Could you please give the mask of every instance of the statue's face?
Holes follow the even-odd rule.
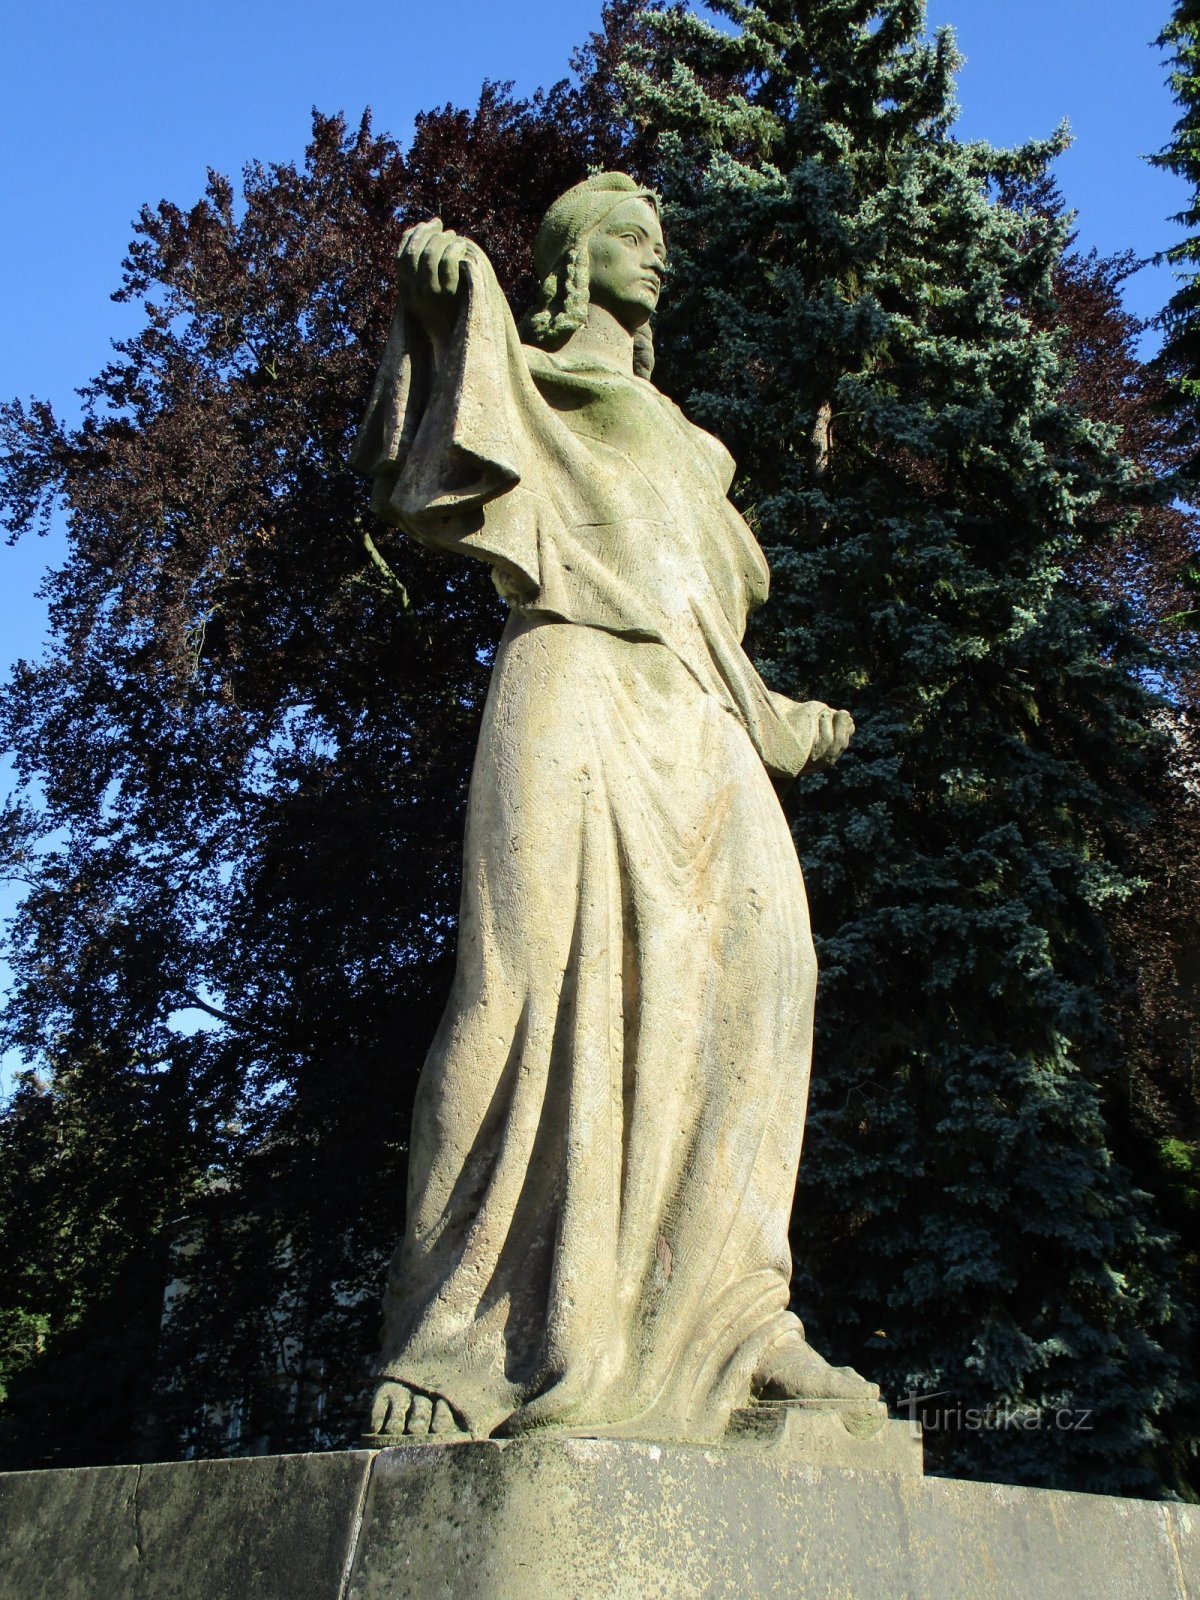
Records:
[[[608,310],[631,333],[643,325],[657,306],[665,265],[665,249],[661,227],[655,209],[642,197],[633,197],[617,206],[588,237],[590,300]]]

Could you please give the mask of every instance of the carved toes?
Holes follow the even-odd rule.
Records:
[[[429,1433],[434,1409],[432,1400],[426,1395],[414,1392],[408,1411],[404,1430],[406,1434],[423,1436]]]
[[[432,1417],[429,1428],[430,1434],[439,1434],[456,1433],[461,1431],[450,1407],[444,1399],[439,1398],[433,1408]]]
[[[373,1435],[383,1435],[417,1437],[460,1434],[463,1430],[450,1405],[444,1398],[418,1391],[398,1381],[389,1379],[380,1383],[373,1398],[371,1414],[370,1431]]]

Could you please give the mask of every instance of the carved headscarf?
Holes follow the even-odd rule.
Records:
[[[522,330],[535,344],[556,347],[585,322],[589,306],[588,237],[619,204],[636,197],[646,200],[657,214],[660,208],[659,194],[620,172],[595,174],[562,194],[547,210],[534,243],[534,269],[540,281],[539,301],[523,320]],[[634,369],[647,378],[653,365],[653,349],[648,327],[635,336]]]

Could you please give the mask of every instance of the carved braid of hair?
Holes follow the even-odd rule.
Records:
[[[633,368],[635,376],[648,380],[651,378],[655,360],[653,334],[650,324],[646,323],[635,332],[633,347]]]
[[[558,344],[584,325],[588,313],[590,284],[588,254],[585,241],[581,240],[573,246],[561,268],[556,267],[542,282],[540,290],[541,306],[525,317],[525,328],[538,344]],[[554,311],[554,304],[562,290],[562,305]]]

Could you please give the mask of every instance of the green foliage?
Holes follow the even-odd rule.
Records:
[[[352,1443],[360,1427],[385,1257],[401,1230],[411,1092],[449,981],[466,776],[500,611],[485,578],[371,528],[364,485],[344,465],[390,317],[393,248],[406,222],[432,213],[481,242],[519,304],[529,296],[528,244],[545,203],[592,165],[635,169],[667,190],[672,276],[657,330],[657,382],[730,445],[775,581],[752,645],[776,687],[851,708],[860,732],[839,768],[803,782],[792,803],[823,960],[813,1110],[795,1232],[800,1306],[821,1349],[879,1378],[889,1399],[944,1389],[948,1406],[1088,1410],[1091,1429],[929,1434],[931,1461],[960,1474],[1124,1492],[1187,1491],[1197,1427],[1188,1379],[1198,1264],[1178,1246],[1194,1198],[1196,985],[1178,959],[1196,919],[1200,826],[1186,758],[1194,530],[1159,488],[1174,462],[1118,306],[1119,265],[1073,261],[1045,172],[1061,137],[1008,152],[953,141],[953,38],[924,39],[917,0],[720,0],[722,24],[620,0],[564,85],[526,104],[490,87],[476,109],[424,115],[410,146],[318,116],[303,164],[248,168],[240,195],[219,176],[190,211],[166,203],[140,216],[121,291],[145,322],[88,390],[81,426],[65,427],[44,404],[1,408],[0,498],[14,536],[64,507],[72,551],[51,585],[54,644],[45,661],[18,669],[0,711],[26,792],[0,823],[0,851],[31,886],[12,940],[17,984],[2,1039],[35,1064],[0,1117],[0,1455],[10,1467]],[[1146,665],[1172,686],[1172,711],[1144,689]],[[173,1019],[200,1007],[215,1027],[188,1036]]]
[[[1200,1154],[1194,1146],[1176,1138],[1167,1138],[1160,1143],[1159,1151],[1163,1166],[1180,1202],[1189,1212],[1200,1212]]]
[[[1190,483],[1200,474],[1200,455],[1195,442],[1200,409],[1200,75],[1200,4],[1195,0],[1177,0],[1172,17],[1156,42],[1170,52],[1172,67],[1168,82],[1182,113],[1175,125],[1171,143],[1150,161],[1184,179],[1192,189],[1192,201],[1173,219],[1187,231],[1185,239],[1164,254],[1176,270],[1179,286],[1160,318],[1165,340],[1156,364],[1171,386],[1173,406],[1178,419],[1178,438],[1186,454],[1180,473]]]
[[[11,1378],[33,1364],[44,1352],[51,1325],[49,1317],[18,1307],[0,1312],[0,1404],[6,1399]]]
[[[483,243],[510,290],[527,293],[530,237],[549,199],[583,175],[595,145],[565,88],[527,105],[489,87],[474,114],[448,109],[421,117],[411,147],[318,115],[304,164],[248,168],[240,196],[217,174],[190,211],[165,202],[140,214],[119,297],[142,307],[143,324],[86,392],[83,423],[67,428],[43,405],[2,407],[0,477],[7,525],[15,536],[35,529],[57,502],[66,512],[71,554],[50,582],[54,643],[44,662],[19,667],[0,708],[29,808],[6,815],[3,840],[10,862],[32,884],[12,940],[16,984],[2,1039],[40,1067],[3,1115],[0,1305],[49,1322],[44,1348],[12,1382],[1,1449],[10,1466],[351,1442],[361,1429],[386,1257],[402,1229],[408,1106],[450,977],[467,772],[501,608],[486,577],[370,531],[367,485],[346,463],[390,319],[394,252],[405,224],[433,211]],[[199,1011],[220,1027],[187,1035],[176,1019]]]
[[[146,1379],[158,1357],[165,1265],[163,1234],[196,1183],[195,1140],[187,1125],[188,1059],[136,1063],[118,1051],[114,1055],[97,1048],[56,1062],[51,1083],[26,1074],[0,1122],[0,1345],[0,1449],[7,1461],[68,1465],[93,1459],[128,1459],[141,1437]]]
[[[860,731],[841,767],[801,784],[794,809],[823,965],[813,1106],[795,1233],[803,1312],[832,1353],[880,1379],[890,1397],[941,1391],[946,1406],[1088,1410],[1090,1432],[1002,1429],[929,1438],[941,1470],[1043,1484],[1154,1494],[1173,1467],[1155,1454],[1186,1391],[1180,1375],[1186,1314],[1170,1231],[1117,1159],[1106,1105],[1122,1066],[1105,999],[1116,968],[1111,918],[1137,889],[1131,842],[1150,821],[1162,743],[1139,669],[1149,660],[1120,591],[1071,580],[1091,552],[1129,534],[1155,499],[1143,469],[1118,449],[1118,428],[1071,405],[1069,341],[1054,316],[1067,224],[1019,195],[1038,188],[1062,136],[1008,152],[952,140],[954,40],[922,40],[923,8],[906,0],[716,0],[733,32],[686,13],[660,19],[656,46],[626,77],[634,118],[659,128],[659,176],[668,197],[673,289],[658,330],[663,385],[731,446],[776,586],[753,643],[776,688],[849,707]]]

